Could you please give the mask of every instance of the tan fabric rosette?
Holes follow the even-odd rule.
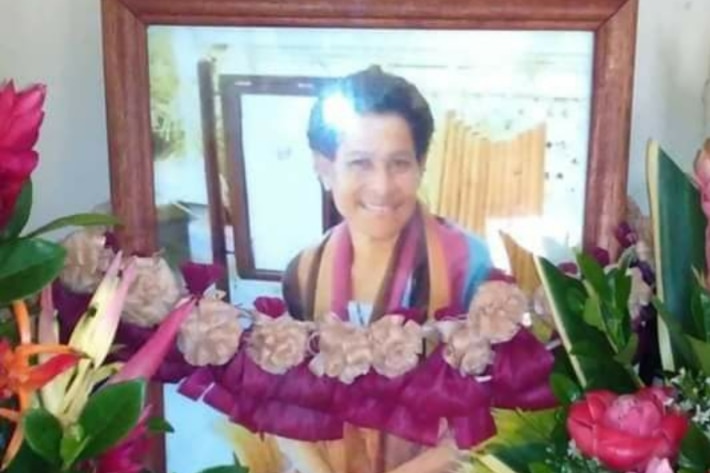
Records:
[[[352,323],[340,320],[336,314],[330,313],[324,316],[322,321],[318,325],[319,352],[311,361],[309,365],[310,370],[317,376],[327,376],[335,378],[346,384],[350,384],[358,377],[368,372],[373,362],[373,355],[367,328],[358,326]]]
[[[517,285],[504,281],[493,280],[482,284],[475,295],[468,312],[468,319],[477,330],[479,335],[493,343],[501,343],[511,340],[519,331],[531,307],[527,296]]]
[[[528,297],[517,285],[504,281],[493,280],[482,284],[475,295],[465,319],[455,319],[439,321],[435,325],[445,346],[443,354],[445,361],[463,375],[480,375],[485,371],[487,366],[493,362],[494,355],[491,345],[511,340],[521,328],[530,308]]]
[[[389,378],[394,378],[402,375],[413,369],[418,363],[423,350],[423,329],[419,324],[411,320],[406,321],[402,315],[386,315],[373,323],[367,328],[372,352],[372,367],[380,374]]]
[[[308,350],[310,323],[295,320],[288,313],[275,318],[256,312],[254,319],[254,326],[248,341],[247,351],[252,360],[267,372],[274,374],[284,374],[291,368],[296,366],[304,360]]]
[[[129,290],[122,315],[122,319],[130,323],[144,327],[151,327],[160,323],[174,307],[181,295],[180,285],[176,276],[163,258],[156,255],[152,257],[143,257],[135,258],[135,264],[137,271],[136,279]]]
[[[468,375],[473,376],[483,373],[488,365],[493,361],[493,352],[489,341],[481,335],[476,327],[468,320],[450,320],[436,323],[445,346],[443,353],[444,360],[451,366],[456,369],[464,376]]]
[[[82,229],[72,233],[62,240],[61,244],[67,252],[64,266],[59,276],[62,283],[73,292],[82,293],[91,293],[97,288],[105,273],[114,255],[111,249],[105,247],[106,239],[102,231],[94,229]]]
[[[184,356],[187,362],[194,366],[222,365],[228,362],[238,350],[241,336],[243,330],[239,320],[240,310],[228,303],[218,298],[203,298],[181,326],[177,342],[177,346]]]

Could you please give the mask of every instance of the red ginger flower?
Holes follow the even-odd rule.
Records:
[[[46,90],[44,85],[35,85],[21,91],[16,91],[12,82],[0,85],[0,230],[7,224],[14,210],[15,204],[22,188],[29,178],[38,161],[38,155],[33,149],[37,141],[40,127],[44,116],[42,108]]]

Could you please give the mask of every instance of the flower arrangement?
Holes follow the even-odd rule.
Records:
[[[555,353],[555,366],[549,381],[560,406],[539,412],[496,411],[497,436],[477,449],[471,458],[475,471],[515,473],[707,473],[710,469],[710,295],[706,275],[710,243],[707,223],[710,207],[710,140],[697,156],[694,176],[685,175],[655,143],[649,147],[647,169],[652,218],[647,222],[621,225],[616,235],[623,249],[616,261],[610,261],[607,253],[598,249],[578,254],[575,264],[558,267],[543,258],[535,258],[544,288],[544,304],[554,322],[554,334],[562,343]]]
[[[44,115],[45,86],[37,85],[18,91],[11,82],[0,85],[0,288],[0,404],[2,451],[1,472],[138,473],[146,470],[144,459],[150,434],[171,429],[166,421],[152,417],[151,406],[146,404],[146,384],[164,362],[183,322],[194,314],[205,288],[214,282],[214,268],[188,264],[186,271],[196,275],[200,289],[181,291],[163,259],[126,256],[112,248],[107,228],[119,223],[111,215],[86,213],[63,217],[30,232],[23,233],[32,208],[33,196],[31,174],[40,158],[34,149]],[[114,347],[124,318],[137,326],[150,325],[154,327],[124,362],[115,361]],[[63,323],[62,315],[70,311],[61,297],[65,286],[84,295],[72,324]],[[45,233],[69,226],[87,227],[58,243],[42,237]],[[218,471],[245,472],[238,463]]]

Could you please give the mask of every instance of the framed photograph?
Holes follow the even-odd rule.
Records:
[[[103,33],[113,208],[124,223],[119,239],[127,249],[148,253],[161,247],[176,260],[215,261],[229,268],[229,277],[220,284],[233,303],[246,304],[259,294],[281,294],[280,281],[293,257],[342,220],[327,184],[319,176],[308,132],[314,104],[338,78],[374,68],[404,79],[421,93],[433,117],[433,132],[423,166],[417,198],[429,211],[484,239],[496,265],[528,276],[535,270],[516,256],[515,247],[556,259],[566,259],[568,248],[600,246],[615,250],[613,228],[624,219],[637,0],[532,0],[524,5],[514,0],[471,0],[433,4],[424,0],[335,2],[320,0],[276,4],[268,2],[175,0],[103,0]],[[154,448],[154,463],[165,471],[165,444]],[[156,385],[153,396],[162,401],[162,389]],[[177,435],[170,452],[179,452]],[[167,455],[171,471],[180,471]]]

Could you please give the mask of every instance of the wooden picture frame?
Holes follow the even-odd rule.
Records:
[[[638,0],[443,0],[436,2],[421,0],[303,0],[296,2],[276,2],[264,0],[102,0],[102,16],[104,63],[112,202],[114,210],[123,223],[119,236],[124,250],[149,253],[156,249],[156,212],[154,200],[149,94],[147,27],[160,24],[189,25],[277,26],[392,28],[582,30],[594,32],[594,55],[593,88],[585,203],[583,245],[608,247],[614,254],[617,247],[613,234],[614,227],[625,217],[629,141]],[[164,446],[158,443],[153,450],[153,467],[164,472]],[[160,408],[160,386],[153,386],[152,393],[154,406]]]

